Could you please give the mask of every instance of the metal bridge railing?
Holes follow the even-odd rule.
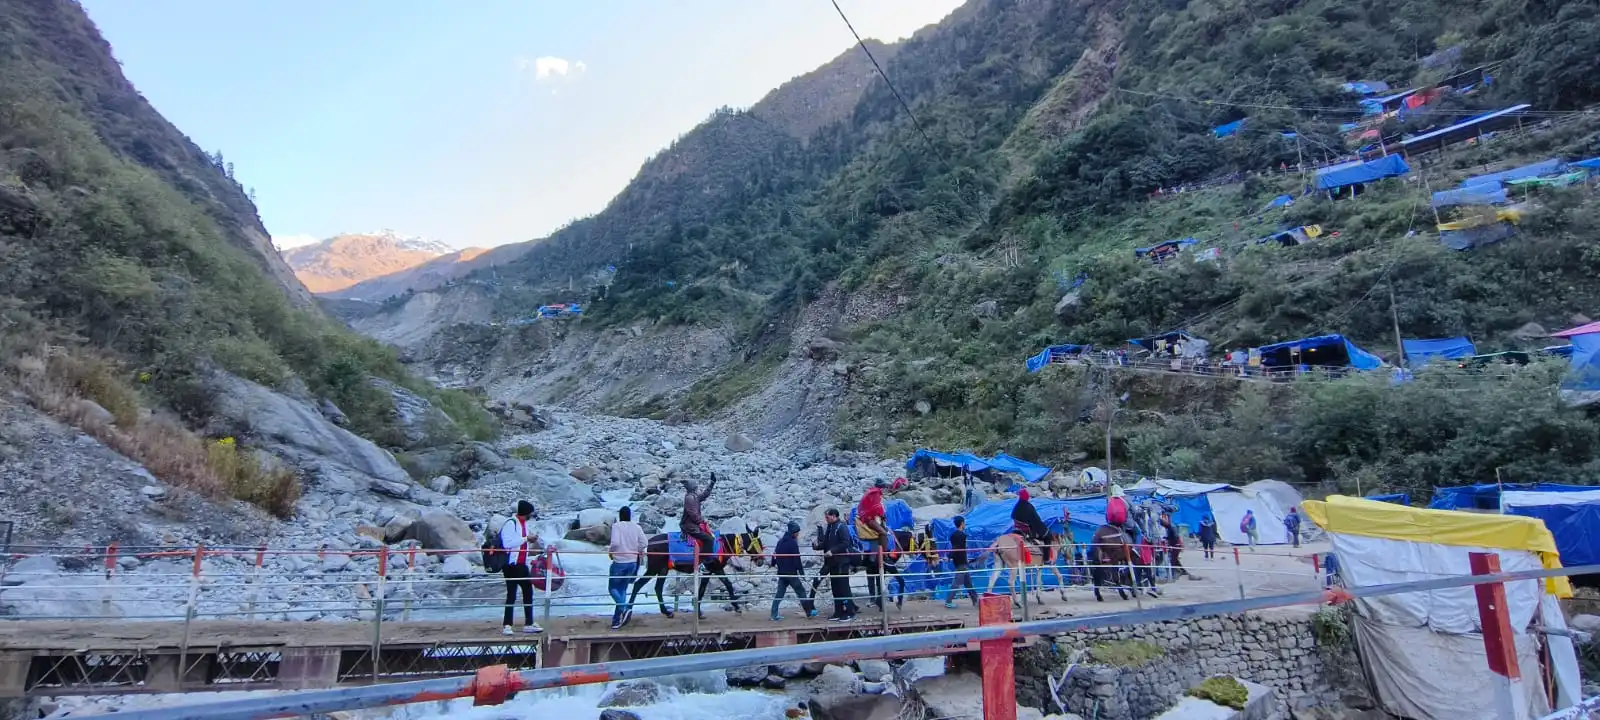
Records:
[[[979,644],[985,653],[985,708],[999,708],[993,718],[1013,718],[1015,703],[995,702],[989,692],[1015,692],[1007,659],[1015,639],[1134,624],[1191,619],[1273,608],[1343,602],[1353,599],[1474,586],[1486,629],[1486,649],[1492,654],[1503,651],[1486,626],[1503,626],[1506,616],[1503,583],[1600,572],[1600,565],[1500,573],[1495,555],[1474,553],[1474,575],[1354,588],[1313,591],[1095,615],[1016,622],[987,623],[976,627],[682,656],[514,672],[502,667],[480,669],[477,675],[330,690],[302,692],[197,705],[116,713],[121,720],[253,720],[471,697],[477,705],[499,705],[520,691],[803,661],[843,662]],[[987,596],[985,621],[1002,612],[1009,619],[1009,607],[1002,596]],[[1501,676],[1514,683],[1517,670],[1513,667]]]

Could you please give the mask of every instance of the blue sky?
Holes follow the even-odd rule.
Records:
[[[826,62],[855,44],[828,0],[570,0],[566,2],[359,0],[81,0],[131,79],[156,108],[207,151],[222,150],[242,184],[254,189],[266,228],[282,242],[388,228],[465,248],[540,238],[567,221],[597,212],[631,178],[643,161],[721,106],[747,107],[780,83]],[[950,13],[960,0],[840,0],[859,32],[868,37],[898,39]]]

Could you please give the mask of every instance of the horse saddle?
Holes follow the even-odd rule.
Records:
[[[681,532],[667,532],[668,557],[672,564],[692,564],[695,558],[696,550],[695,540]]]

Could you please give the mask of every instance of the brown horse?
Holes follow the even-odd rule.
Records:
[[[1016,597],[1019,586],[1026,592],[1026,579],[1030,570],[1040,570],[1040,582],[1034,586],[1036,603],[1043,604],[1042,587],[1043,583],[1042,568],[1047,559],[1047,548],[1028,544],[1023,536],[1013,531],[998,537],[985,552],[995,554],[996,561],[986,593],[992,593],[1001,573],[1009,571],[1008,586],[1014,607],[1019,604]]]
[[[1138,592],[1142,590],[1152,597],[1160,597],[1149,569],[1122,528],[1108,524],[1097,529],[1088,554],[1091,579],[1096,600],[1103,601],[1101,587],[1111,587],[1116,589],[1121,599],[1128,599],[1128,591]],[[1133,572],[1131,578],[1128,571],[1131,566]]]

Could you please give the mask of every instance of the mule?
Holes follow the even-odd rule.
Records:
[[[1103,601],[1101,587],[1116,588],[1120,599],[1127,600],[1129,591],[1136,593],[1143,591],[1153,598],[1160,596],[1153,574],[1122,528],[1108,524],[1100,527],[1095,533],[1088,553],[1091,580],[1096,600]],[[1133,572],[1131,578],[1128,571],[1131,566]]]
[[[995,554],[996,561],[986,593],[992,593],[1002,572],[1009,572],[1008,586],[1014,607],[1020,605],[1016,597],[1019,584],[1023,585],[1023,592],[1026,592],[1027,579],[1033,570],[1039,573],[1040,582],[1034,585],[1036,603],[1043,605],[1042,585],[1044,565],[1048,562],[1049,545],[1029,544],[1025,537],[1015,532],[1009,532],[998,537],[984,553]],[[1061,592],[1065,600],[1065,590]]]
[[[716,552],[702,555],[700,559],[702,574],[695,599],[698,608],[713,577],[720,579],[726,590],[736,613],[742,613],[743,609],[731,581],[724,572],[732,560],[745,557],[760,567],[764,562],[762,543],[756,530],[747,525],[745,533],[716,535]],[[653,578],[655,594],[661,614],[668,619],[674,618],[676,614],[665,606],[663,594],[667,573],[671,571],[691,576],[695,571],[693,560],[685,561],[671,557],[667,533],[661,533],[650,537],[647,547],[646,571],[635,582],[629,598],[629,607],[633,605],[641,589]],[[698,613],[703,620],[704,613],[702,608]]]

